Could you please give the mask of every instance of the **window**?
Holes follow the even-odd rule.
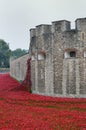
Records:
[[[45,55],[43,54],[38,54],[38,60],[44,60],[45,59]]]
[[[76,57],[76,52],[74,51],[67,51],[69,52],[65,52],[64,57],[65,58],[71,58]]]
[[[82,33],[82,38],[84,41],[84,33]]]
[[[76,55],[75,51],[71,51],[70,53],[70,57],[76,57]]]
[[[36,60],[35,59],[35,55],[32,55],[31,58],[32,61]]]
[[[85,33],[83,32],[81,32],[81,39],[84,40],[85,38]]]
[[[86,51],[84,51],[84,57],[86,57]]]

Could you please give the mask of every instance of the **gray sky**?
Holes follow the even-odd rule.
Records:
[[[51,24],[52,21],[60,20],[64,19],[68,20],[72,22],[72,26],[74,26],[74,22],[77,18],[86,17],[86,0],[0,0],[0,39],[4,39],[5,41],[9,43],[11,49],[13,50],[17,48],[28,49],[30,41],[29,40],[29,30],[30,28],[34,28],[36,25],[43,24]]]

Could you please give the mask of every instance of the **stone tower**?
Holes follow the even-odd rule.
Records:
[[[86,18],[80,18],[75,21],[75,29],[71,30],[70,22],[66,20],[56,21],[51,23],[53,24],[49,25],[39,25],[34,28],[30,30],[30,46],[29,50],[31,59],[31,73],[32,89],[33,93],[37,93],[40,94],[53,96],[68,97],[86,97]]]

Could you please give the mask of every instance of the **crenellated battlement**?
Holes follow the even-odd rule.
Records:
[[[77,18],[75,22],[76,30],[81,31],[82,29],[82,31],[86,30],[86,18],[78,18],[78,20]]]
[[[36,36],[36,29],[35,28],[31,28],[30,31],[30,39],[35,36]]]
[[[70,22],[65,20],[60,20],[62,21],[56,21],[52,22],[52,32],[57,32],[55,31],[60,32],[69,31],[71,29]]]
[[[52,32],[51,31],[51,25],[45,25],[44,24],[36,26],[36,36],[37,36],[44,34]]]
[[[51,25],[43,24],[35,26],[37,27],[35,28],[30,29],[30,37],[37,36],[48,33],[63,32],[68,31],[72,31],[71,28],[71,22],[66,20],[62,20],[58,21],[53,21]],[[78,18],[77,20],[76,18],[75,25],[75,30],[78,31],[82,31],[86,30],[86,18]]]

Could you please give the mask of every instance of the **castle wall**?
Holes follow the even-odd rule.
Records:
[[[84,52],[86,49],[86,28],[85,30],[86,24],[86,19],[77,19],[76,22],[76,28],[72,30],[71,31],[70,22],[65,20],[52,22],[52,25],[40,25],[35,28],[35,35],[32,35],[31,33],[31,39],[35,38],[35,42],[32,40],[31,41],[31,46],[30,44],[31,49],[30,50],[30,54],[34,53],[35,55],[35,60],[31,62],[33,63],[32,68],[32,81],[34,78],[34,84],[32,88],[35,88],[33,92],[34,93],[42,94],[47,95],[55,96],[68,97],[86,97],[86,70],[86,58],[84,58]],[[40,53],[44,53],[45,54],[45,58],[41,60],[39,60],[38,56]],[[67,57],[70,53],[71,52],[75,53],[75,57]],[[34,65],[34,70],[33,68]],[[66,58],[65,56],[66,54]]]
[[[86,28],[85,30],[86,24],[86,19],[79,19],[77,20],[76,21],[76,29],[74,30],[69,31],[71,32],[65,32],[65,41],[63,47],[64,47],[64,51],[70,49],[71,51],[71,49],[75,50],[76,54],[76,57],[75,58],[71,58],[67,59],[64,58],[63,63],[63,88],[64,88],[66,92],[64,92],[64,95],[69,96],[67,95],[74,97],[85,97],[86,95],[86,75],[85,77],[86,73],[85,68],[86,62],[86,58],[84,56],[84,52],[86,49],[85,50],[86,42]],[[83,38],[82,34],[83,32],[84,36]]]
[[[32,38],[31,36],[30,50],[30,54],[32,58],[33,53],[35,58],[36,59],[32,60],[31,64],[32,68],[31,66],[32,73],[31,71],[32,79],[31,77],[32,83],[32,88],[36,88],[32,90],[34,91],[32,92],[38,93],[42,93],[40,94],[47,93],[45,94],[52,93],[53,91],[53,73],[52,75],[53,71],[52,58],[52,38],[51,29],[51,25],[39,25],[38,27],[37,25],[35,32],[36,30],[36,34],[34,37],[31,32],[31,34]],[[39,59],[39,55],[42,54],[44,57],[44,59]],[[36,38],[36,40],[35,41],[31,40],[33,39]],[[35,72],[34,74],[33,70],[34,68]]]
[[[67,59],[69,60],[64,60],[63,71],[63,85],[64,91],[63,95],[69,97],[67,96],[74,97],[86,97],[86,59]]]
[[[45,93],[45,61],[41,60],[39,61],[38,62],[38,92],[41,93]]]
[[[60,21],[58,22],[53,22],[52,25],[53,36],[52,40],[53,48],[52,47],[53,51],[53,64],[54,80],[54,93],[52,94],[57,95],[63,95],[63,88],[64,90],[62,82],[63,80],[63,65],[64,49],[64,45],[63,47],[65,40],[64,34],[65,35],[64,31],[69,31],[70,29],[70,22],[66,21]]]
[[[61,37],[61,34],[57,34],[59,35],[55,34],[54,38],[54,42],[55,42],[53,46],[53,63],[54,77],[54,93],[57,94],[62,94],[62,68],[61,68],[63,65],[63,53],[61,45],[63,43],[59,42],[59,41]]]
[[[53,54],[52,56],[53,52],[52,47],[53,47],[52,42],[52,34],[50,33],[46,35],[45,33],[44,40],[45,50],[46,54],[45,61],[45,94],[50,95],[50,94],[53,95],[53,83],[54,85],[53,78]]]
[[[33,60],[31,63],[31,80],[32,86],[32,90],[35,91],[35,64]]]
[[[30,58],[31,56],[31,80],[32,84],[31,88],[33,93],[61,97],[85,97],[86,99],[86,18],[81,18],[83,19],[77,19],[76,21],[76,25],[75,29],[72,30],[70,26],[70,22],[65,20],[52,22],[52,25],[39,25],[34,28],[30,30],[30,42],[29,55],[19,58],[15,60],[12,60],[10,64],[11,66],[11,76],[19,80],[23,80],[25,76],[26,72],[26,62],[29,56]]]
[[[81,61],[80,59],[80,71],[79,69],[80,73],[80,94],[82,95],[86,94],[86,59],[82,59]]]
[[[11,59],[10,62],[10,74],[11,76],[19,81],[23,81],[25,77],[27,68],[27,61],[29,57],[29,54],[25,55],[17,59]]]

